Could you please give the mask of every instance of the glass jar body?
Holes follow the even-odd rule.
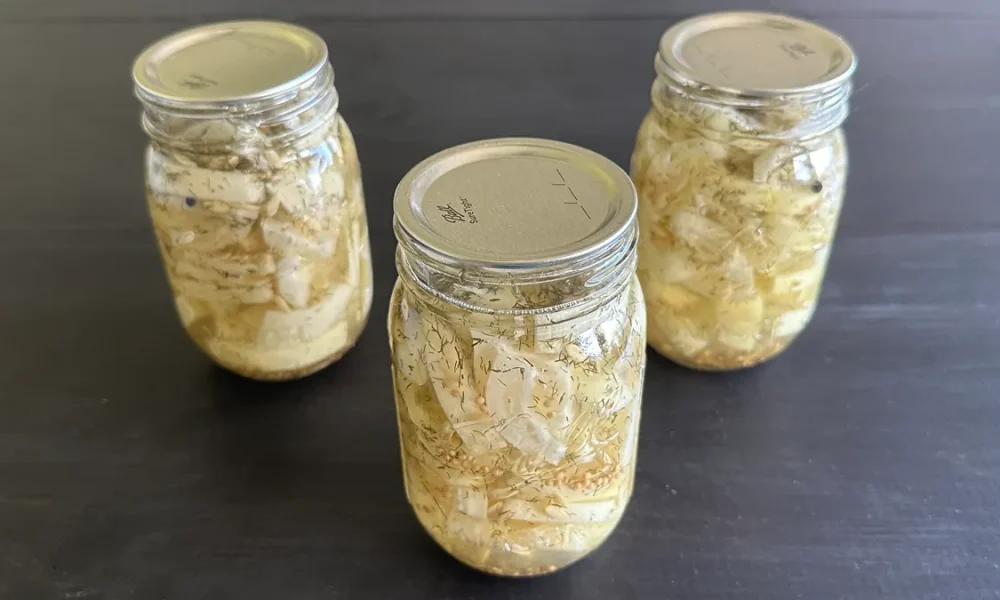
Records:
[[[751,366],[767,360],[784,350],[808,324],[815,310],[843,200],[847,173],[847,148],[840,124],[846,111],[846,96],[809,105],[771,106],[759,109],[735,107],[702,98],[694,98],[659,78],[653,87],[653,106],[640,126],[630,168],[639,196],[639,275],[647,303],[649,343],[658,353],[683,366],[705,370],[729,370]]]
[[[632,492],[645,360],[645,310],[638,281],[631,272],[626,284],[585,311],[517,314],[493,314],[468,311],[429,293],[401,271],[390,302],[388,323],[406,495],[421,524],[440,546],[466,565],[496,575],[527,576],[557,571],[590,553],[608,537],[620,519]]]
[[[192,118],[147,106],[143,122],[153,138],[146,153],[145,173],[148,207],[179,317],[192,340],[217,364],[240,375],[261,380],[288,380],[308,375],[336,361],[354,345],[366,322],[372,299],[371,260],[359,162],[352,134],[338,113],[332,87],[325,96],[301,93],[289,103],[256,113],[254,118]]]

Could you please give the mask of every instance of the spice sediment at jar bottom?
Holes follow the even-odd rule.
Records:
[[[648,306],[650,343],[659,353],[685,366],[709,370],[725,370],[755,365],[781,352],[805,328],[815,311],[843,199],[847,172],[847,149],[840,125],[846,115],[854,59],[849,47],[837,36],[806,21],[758,13],[718,13],[684,21],[664,33],[656,63],[658,74],[651,91],[653,106],[640,126],[630,171],[639,193],[640,249],[639,273]]]
[[[560,569],[590,553],[609,536],[621,518],[632,491],[645,359],[645,313],[635,269],[634,191],[624,174],[606,159],[572,146],[539,140],[510,139],[489,141],[451,149],[420,164],[401,183],[396,196],[397,265],[400,275],[390,303],[389,330],[406,493],[418,519],[430,536],[459,561],[488,573],[511,576],[541,575]],[[552,237],[537,218],[561,218],[563,232]]]
[[[151,139],[146,160],[146,191],[149,210],[180,319],[195,343],[220,365],[244,376],[268,380],[290,379],[307,375],[340,358],[354,344],[366,322],[372,295],[371,263],[360,169],[352,134],[337,111],[338,98],[323,41],[307,30],[279,23],[239,22],[204,26],[175,35],[148,48],[135,63],[136,91],[144,106],[143,125]],[[262,69],[254,74],[233,67],[234,51],[241,61],[255,57]],[[231,46],[239,38],[241,51]]]

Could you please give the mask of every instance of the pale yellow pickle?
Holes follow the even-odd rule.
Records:
[[[643,307],[637,280],[610,307],[587,317],[539,326],[524,318],[473,318],[399,281],[390,302],[390,332],[407,495],[422,525],[441,546],[464,563],[488,572],[506,575],[533,575],[553,571],[580,559],[604,541],[619,522],[632,491],[643,361]]]
[[[354,345],[366,322],[372,299],[371,263],[360,168],[353,136],[337,110],[338,100],[323,41],[307,30],[279,23],[240,22],[205,26],[177,34],[147,50],[136,63],[137,94],[144,103],[143,126],[151,138],[145,165],[148,208],[180,319],[193,341],[219,365],[247,377],[265,380],[287,380],[308,375],[339,359]],[[282,51],[268,54],[272,69],[289,77],[289,82],[260,81],[220,61],[234,38]],[[177,65],[186,62],[200,75],[176,75]],[[160,66],[169,59],[175,65],[171,71]],[[292,49],[281,46],[289,39],[297,40]]]
[[[680,23],[665,34],[657,60],[658,76],[652,88],[652,107],[640,126],[630,170],[639,194],[640,245],[638,270],[647,302],[650,345],[662,355],[682,365],[703,370],[727,370],[756,365],[782,352],[810,322],[817,304],[844,196],[848,162],[846,142],[840,125],[846,115],[854,56],[839,37],[805,21],[756,13],[718,13]],[[750,64],[755,52],[768,56],[768,69]],[[715,63],[702,65],[698,58],[714,51]],[[803,54],[806,65],[790,59],[788,52]],[[741,40],[755,40],[753,48],[740,47]],[[828,66],[835,56],[839,66]]]
[[[424,198],[410,199],[409,189],[428,189],[421,174],[463,161],[473,165],[466,174],[506,153],[542,150],[558,158],[585,152],[572,146],[535,140],[495,140],[477,157],[478,145],[450,150],[419,165],[397,191],[398,281],[392,294],[388,322],[406,493],[420,523],[440,546],[465,565],[499,576],[530,576],[554,572],[588,555],[611,534],[625,510],[633,488],[645,357],[645,311],[634,263],[634,191],[614,165],[586,152],[583,157],[610,171],[618,187],[602,191],[608,198],[587,198],[591,210],[622,211],[621,226],[599,234],[593,245],[618,235],[617,248],[599,250],[589,259],[541,261],[506,270],[468,263],[460,268],[462,275],[452,279],[449,265],[430,261],[422,242],[434,238],[419,225],[436,214],[400,218],[400,211]],[[466,220],[434,229],[443,238],[462,228],[473,230],[467,215],[476,214],[479,226],[503,229],[533,215],[526,204],[525,214],[496,217],[490,204],[505,199],[504,180],[486,197],[468,193]],[[581,168],[548,161],[570,180],[585,173]],[[468,259],[467,247],[444,243],[439,246]],[[431,185],[427,207],[442,206]],[[545,249],[557,255],[562,246]],[[463,175],[463,186],[475,180]],[[515,253],[506,262],[522,258]]]

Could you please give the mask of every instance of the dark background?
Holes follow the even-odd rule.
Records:
[[[385,0],[0,0],[0,599],[189,600],[675,598],[958,600],[1000,598],[1000,214],[996,168],[1000,138],[1000,3],[996,0],[777,0],[770,2],[671,0]],[[789,353],[758,369],[727,375],[698,375],[650,355],[635,497],[617,533],[587,561],[548,578],[520,581],[491,579],[457,565],[425,537],[403,498],[384,320],[393,271],[390,199],[396,182],[416,162],[441,148],[478,138],[508,135],[545,136],[589,146],[625,166],[648,96],[658,35],[675,20],[699,11],[753,7],[814,18],[848,37],[861,57],[854,108],[847,127],[853,157],[849,191],[819,313]],[[145,214],[140,161],[144,143],[131,90],[129,64],[143,46],[174,30],[206,20],[261,16],[293,19],[317,30],[329,43],[344,115],[355,131],[363,165],[377,275],[372,319],[358,347],[336,366],[301,382],[273,386],[248,382],[214,368],[189,344],[176,320]]]

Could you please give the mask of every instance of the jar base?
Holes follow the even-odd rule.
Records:
[[[237,375],[252,380],[264,382],[282,382],[305,378],[322,370],[344,357],[356,345],[353,343],[330,356],[319,361],[302,367],[272,371],[242,367],[224,363],[210,356],[209,357],[217,366]]]
[[[668,345],[649,340],[649,347],[654,350],[657,354],[681,367],[702,372],[726,372],[743,370],[753,368],[771,360],[784,352],[794,339],[787,339],[773,342],[752,352],[728,352],[708,350],[704,350],[693,356],[682,356],[672,351]]]
[[[494,564],[488,564],[484,561],[476,561],[463,557],[473,551],[463,552],[457,547],[451,544],[447,544],[434,535],[418,516],[421,525],[437,546],[449,556],[464,566],[484,574],[503,578],[518,579],[538,577],[548,575],[565,569],[586,558],[593,550],[578,555],[562,556],[555,560],[538,561],[537,559],[531,562],[544,563],[537,566],[517,566],[509,564],[502,567]],[[478,552],[483,552],[484,548],[476,547]],[[557,553],[566,555],[571,553]],[[465,544],[471,547],[473,544]]]
[[[369,298],[363,318],[357,330],[351,338],[350,343],[346,344],[332,354],[317,361],[299,367],[269,370],[251,368],[245,365],[240,365],[220,359],[216,354],[207,350],[204,345],[188,332],[190,338],[201,351],[216,365],[234,374],[251,380],[265,382],[281,382],[301,379],[312,375],[322,370],[341,359],[354,348],[367,325],[370,314],[370,298]]]
[[[556,550],[547,550],[534,551],[529,554],[520,554],[498,548],[504,555],[504,561],[490,560],[493,549],[469,542],[448,543],[435,533],[418,511],[410,505],[423,529],[439,548],[455,560],[464,566],[484,574],[505,578],[519,579],[545,576],[565,569],[585,559],[602,546],[611,536],[621,520],[621,515],[612,523],[608,524],[608,532],[594,545],[585,551],[575,552]],[[482,560],[476,560],[468,557],[477,554],[485,556]],[[543,553],[547,556],[548,560],[539,560]]]

